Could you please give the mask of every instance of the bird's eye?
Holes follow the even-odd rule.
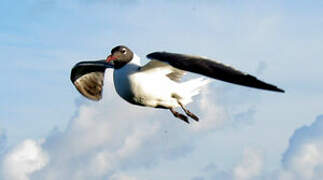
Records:
[[[121,52],[124,54],[126,54],[126,49],[122,49]]]

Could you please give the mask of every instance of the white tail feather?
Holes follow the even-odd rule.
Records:
[[[180,102],[185,105],[193,101],[192,98],[194,96],[198,95],[203,86],[207,85],[207,84],[212,80],[201,77],[202,78],[198,78],[187,81],[180,84],[181,85],[181,89],[180,98],[181,96]]]

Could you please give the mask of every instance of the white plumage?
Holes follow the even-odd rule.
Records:
[[[140,58],[134,54],[134,58],[128,63],[120,69],[115,69],[113,75],[114,75],[113,79],[117,93],[124,99],[130,103],[145,106],[154,107],[173,108],[181,106],[178,102],[182,103],[182,105],[186,105],[192,101],[192,97],[199,94],[200,89],[210,81],[210,80],[203,78],[198,78],[194,79],[184,82],[178,82],[171,79],[168,75],[177,71],[180,73],[184,74],[179,70],[165,63],[159,62],[159,66],[156,65],[157,62],[154,62],[154,67],[149,63],[141,68],[140,62]]]

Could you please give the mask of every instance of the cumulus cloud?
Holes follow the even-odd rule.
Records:
[[[197,123],[192,126],[192,130],[197,132],[200,131],[212,131],[216,129],[217,128],[222,127],[227,124],[228,124],[229,116],[224,107],[219,104],[221,103],[214,102],[214,94],[211,93],[209,88],[204,88],[201,93],[201,97],[199,105],[203,118],[204,119]]]
[[[263,173],[264,159],[261,151],[253,149],[246,149],[244,153],[243,159],[234,168],[232,172],[232,178],[227,178],[230,179],[240,180],[245,179],[269,179],[292,180],[318,180],[322,179],[323,175],[323,115],[319,115],[316,119],[312,124],[308,126],[304,126],[295,130],[294,134],[290,137],[289,145],[282,158],[282,167],[270,173]],[[230,173],[226,173],[226,177],[230,177]]]
[[[293,135],[290,139],[289,146],[285,153],[284,152],[282,162],[283,168],[279,178],[283,180],[288,179],[311,180],[317,180],[321,179],[323,170],[323,115],[320,116],[318,116],[315,122],[309,126],[304,126],[296,130]]]
[[[319,115],[311,125],[302,127],[295,130],[294,134],[290,138],[289,145],[282,157],[281,166],[272,171],[265,171],[265,166],[266,162],[263,150],[252,148],[247,148],[245,149],[241,159],[230,169],[222,169],[213,163],[211,163],[203,169],[203,176],[197,176],[192,179],[204,179],[211,180],[215,179],[232,180],[255,180],[264,179],[269,180],[273,179],[286,180],[321,180],[323,176],[323,115]]]
[[[3,172],[4,179],[9,180],[30,180],[29,175],[41,169],[46,166],[49,161],[49,158],[46,152],[44,152],[39,142],[38,142],[31,140],[26,140],[16,147],[5,156],[2,166],[3,166]]]
[[[180,120],[173,117],[171,113],[165,110],[146,108],[131,105],[121,100],[114,91],[114,87],[108,79],[110,77],[106,76],[104,99],[99,102],[90,102],[81,97],[77,112],[71,120],[66,130],[62,132],[56,129],[52,131],[43,144],[30,140],[25,141],[7,153],[5,156],[3,171],[6,177],[14,180],[19,179],[27,180],[32,179],[52,180],[59,179],[75,179],[79,180],[86,179],[100,179],[104,178],[125,180],[127,179],[132,180],[137,178],[125,173],[128,169],[149,168],[153,168],[162,160],[175,160],[186,156],[194,150],[196,140],[202,138],[206,132],[213,131],[220,127],[226,117],[223,112],[223,107],[216,105],[210,98],[202,97],[201,101],[197,102],[196,108],[201,108],[201,122],[188,125]],[[218,111],[211,111],[213,107],[217,107]],[[14,167],[20,167],[18,172]],[[207,95],[208,89],[204,89]]]
[[[250,147],[246,147],[248,148],[245,148],[241,157],[238,162],[229,169],[223,169],[219,167],[213,163],[208,164],[205,168],[202,169],[203,173],[203,176],[198,176],[193,178],[192,180],[199,179],[204,180],[213,180],[217,179],[226,180],[254,180],[261,179],[262,174],[264,167],[264,157],[263,152],[261,149]]]
[[[236,166],[233,170],[233,176],[235,180],[245,180],[252,179],[260,175],[263,168],[263,156],[261,152],[261,151],[255,149],[249,148],[244,151],[244,152],[242,160]]]
[[[10,151],[5,156],[3,171],[6,177],[13,179],[36,180],[77,179],[77,180],[110,178],[108,179],[136,179],[136,177],[126,174],[127,170],[131,170],[143,168],[152,168],[157,166],[161,160],[172,161],[185,157],[194,150],[196,142],[205,136],[208,132],[212,132],[228,124],[226,121],[230,119],[223,105],[219,104],[212,95],[207,87],[203,89],[201,97],[195,102],[194,109],[200,109],[200,122],[188,125],[180,120],[173,117],[171,113],[165,110],[146,108],[131,105],[124,101],[122,101],[114,91],[113,85],[109,79],[111,79],[111,72],[107,72],[105,83],[103,99],[98,102],[90,102],[81,97],[77,100],[77,111],[70,121],[66,131],[61,131],[54,129],[42,144],[36,142],[32,140],[27,140]],[[255,176],[257,168],[255,157],[250,154],[245,155],[255,159],[250,163],[245,162],[236,169],[248,171],[248,176]],[[13,168],[18,163],[21,167],[19,173],[14,172]],[[30,157],[25,161],[24,156]]]

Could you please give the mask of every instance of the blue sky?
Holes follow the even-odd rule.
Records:
[[[320,177],[319,170],[323,163],[323,138],[321,122],[323,91],[322,81],[323,35],[323,3],[319,1],[174,1],[161,0],[155,1],[72,0],[67,2],[60,0],[34,0],[16,1],[2,0],[0,4],[0,48],[1,72],[6,75],[0,77],[2,83],[0,109],[0,144],[1,176],[6,179],[154,179],[165,177],[181,179],[316,179]],[[107,72],[104,99],[100,103],[91,102],[81,97],[70,82],[69,75],[71,67],[80,60],[104,58],[115,45],[124,44],[131,48],[141,57],[143,63],[147,62],[144,56],[150,52],[162,50],[207,56],[255,75],[286,90],[285,95],[245,88],[214,80],[189,107],[192,111],[201,116],[201,122],[187,125],[173,118],[169,112],[132,106],[121,100],[113,89],[111,72]],[[21,160],[22,155],[30,158],[30,162]],[[20,172],[11,173],[19,166]],[[27,152],[37,152],[35,157]],[[81,164],[88,164],[87,169]]]

